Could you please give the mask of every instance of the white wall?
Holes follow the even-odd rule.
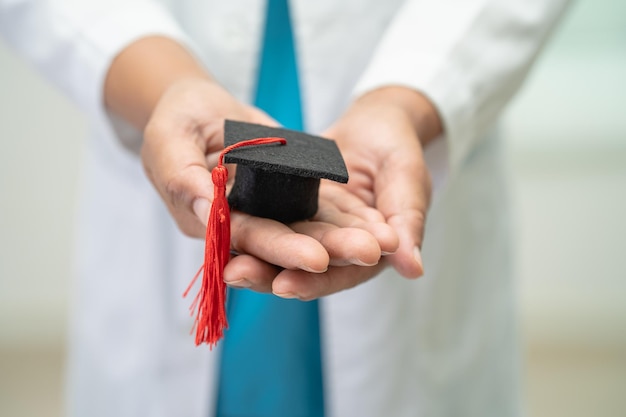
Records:
[[[65,334],[66,313],[71,272],[71,247],[79,169],[86,125],[80,113],[72,105],[21,61],[0,40],[0,347],[10,345],[17,346],[62,345]]]
[[[554,345],[573,348],[608,346],[621,347],[626,352],[626,283],[626,140],[626,2],[618,0],[578,1],[568,15],[520,95],[507,112],[506,125],[513,163],[518,217],[520,292],[524,328],[529,345]]]

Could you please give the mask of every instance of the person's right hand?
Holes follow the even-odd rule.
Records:
[[[314,274],[291,270],[282,271],[273,281],[273,288],[276,292],[307,300],[330,294],[363,283],[377,275],[385,264],[392,266],[402,275],[408,278],[416,278],[423,274],[421,248],[427,212],[431,196],[431,183],[422,148],[442,132],[441,120],[433,104],[424,95],[407,87],[395,86],[385,86],[371,91],[356,99],[348,109],[323,135],[334,138],[342,152],[351,177],[347,185],[324,180],[320,189],[320,208],[314,219],[322,222],[331,220],[335,225],[350,226],[350,219],[344,217],[345,212],[369,219],[369,225],[384,223],[395,230],[399,243],[396,251],[390,251],[378,264],[371,266],[332,266],[327,272]],[[293,224],[296,229],[302,225]]]
[[[141,157],[145,172],[159,193],[182,232],[193,237],[204,237],[205,226],[213,196],[213,186],[210,169],[216,165],[219,153],[223,148],[223,127],[225,118],[267,125],[278,125],[268,115],[253,107],[241,103],[215,82],[202,78],[188,78],[177,81],[167,89],[157,103],[145,128]],[[228,176],[233,177],[232,169]]]

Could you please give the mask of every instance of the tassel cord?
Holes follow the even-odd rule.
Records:
[[[212,203],[205,236],[205,243],[204,262],[183,294],[184,298],[202,275],[201,286],[190,307],[191,316],[196,315],[191,332],[196,331],[195,341],[196,345],[207,343],[211,349],[223,336],[224,330],[228,328],[225,305],[226,301],[226,285],[223,279],[224,269],[230,258],[230,212],[226,195],[226,186],[228,179],[228,171],[223,163],[225,154],[235,149],[247,146],[275,144],[286,145],[286,139],[270,137],[272,138],[259,138],[239,142],[227,147],[220,153],[217,166],[212,170],[212,179],[214,186],[214,199]]]

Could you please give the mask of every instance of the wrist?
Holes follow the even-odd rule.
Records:
[[[153,36],[140,39],[126,47],[113,61],[107,74],[104,87],[104,98],[105,104],[109,109],[141,130],[145,127],[156,105],[164,93],[172,86],[178,82],[190,79],[202,79],[208,81],[214,81],[208,73],[188,50],[175,41],[164,37]]]
[[[409,119],[415,130],[416,134],[420,140],[422,146],[427,146],[430,142],[443,133],[443,125],[439,114],[433,103],[424,95],[418,91],[408,87],[391,85],[377,88],[366,93],[357,100],[361,102],[371,102],[378,105],[382,104],[392,106],[403,112]]]

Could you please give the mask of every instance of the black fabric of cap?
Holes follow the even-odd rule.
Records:
[[[349,174],[335,141],[292,130],[226,120],[225,125],[225,146],[251,139],[269,137],[277,137],[286,139],[286,144],[250,146],[235,149],[226,154],[224,158],[225,162],[238,164],[234,185],[228,197],[231,208],[243,211],[252,215],[274,219],[286,223],[310,218],[316,213],[318,205],[318,191],[321,178],[347,183]]]

